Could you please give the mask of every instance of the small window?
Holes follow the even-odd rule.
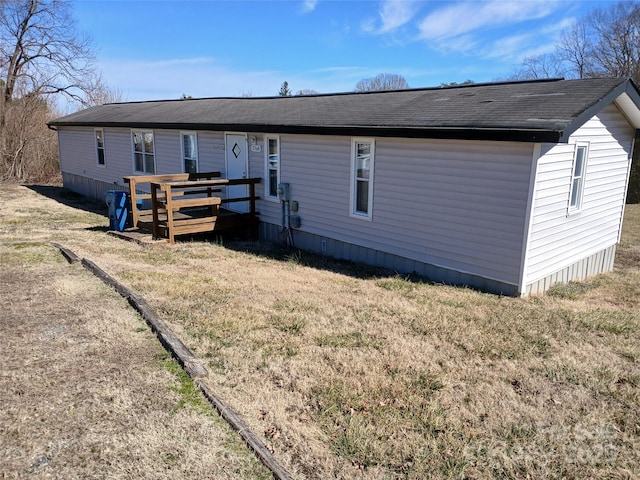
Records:
[[[184,173],[198,173],[198,159],[197,137],[196,133],[181,133],[181,137],[183,164]]]
[[[154,134],[150,131],[133,131],[132,134],[134,154],[134,171],[143,173],[155,174],[155,165]]]
[[[582,201],[584,186],[584,179],[586,170],[586,166],[588,154],[588,144],[577,144],[575,150],[573,166],[570,196],[569,203],[569,211],[579,211],[582,205]]]
[[[374,153],[374,139],[355,139],[352,141],[351,170],[351,215],[368,219],[372,219],[373,191]]]
[[[97,164],[100,166],[105,166],[105,160],[104,137],[104,133],[102,129],[96,129],[95,132],[96,147],[97,155]]]
[[[276,199],[278,198],[277,191],[278,184],[280,183],[280,144],[278,136],[267,136],[265,139],[266,173],[267,182],[266,187],[266,198]]]

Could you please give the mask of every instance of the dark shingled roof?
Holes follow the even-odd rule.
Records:
[[[636,87],[629,79],[596,79],[566,80],[558,79],[535,81],[467,85],[463,86],[378,92],[259,98],[215,98],[119,103],[92,107],[55,120],[50,126],[71,126],[153,128],[280,133],[299,133],[409,137],[508,140],[543,142],[566,141],[569,135],[590,117],[624,94],[628,104],[640,109],[640,96]]]

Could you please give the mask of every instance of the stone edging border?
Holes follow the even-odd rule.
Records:
[[[58,249],[69,263],[80,263],[105,283],[115,289],[142,317],[156,335],[161,343],[172,355],[190,376],[210,403],[218,412],[240,436],[246,444],[256,455],[265,466],[270,469],[275,479],[280,480],[291,480],[291,476],[275,459],[269,450],[242,419],[218,396],[214,392],[204,378],[208,373],[188,347],[178,338],[148,304],[144,298],[137,295],[108,274],[91,261],[85,258],[81,258],[72,251],[62,245],[51,242],[52,246]]]

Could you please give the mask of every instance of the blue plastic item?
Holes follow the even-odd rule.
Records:
[[[128,217],[127,194],[126,192],[112,190],[108,190],[105,195],[105,200],[108,206],[109,216],[109,230],[124,231],[127,226]]]

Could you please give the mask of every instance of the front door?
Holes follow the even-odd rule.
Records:
[[[225,141],[226,175],[227,179],[237,179],[248,178],[248,156],[247,139],[246,134],[225,134]],[[227,199],[238,198],[244,198],[248,196],[248,185],[238,185],[226,187]],[[241,202],[233,202],[226,204],[227,209],[246,214],[249,210],[249,202],[245,201]]]

